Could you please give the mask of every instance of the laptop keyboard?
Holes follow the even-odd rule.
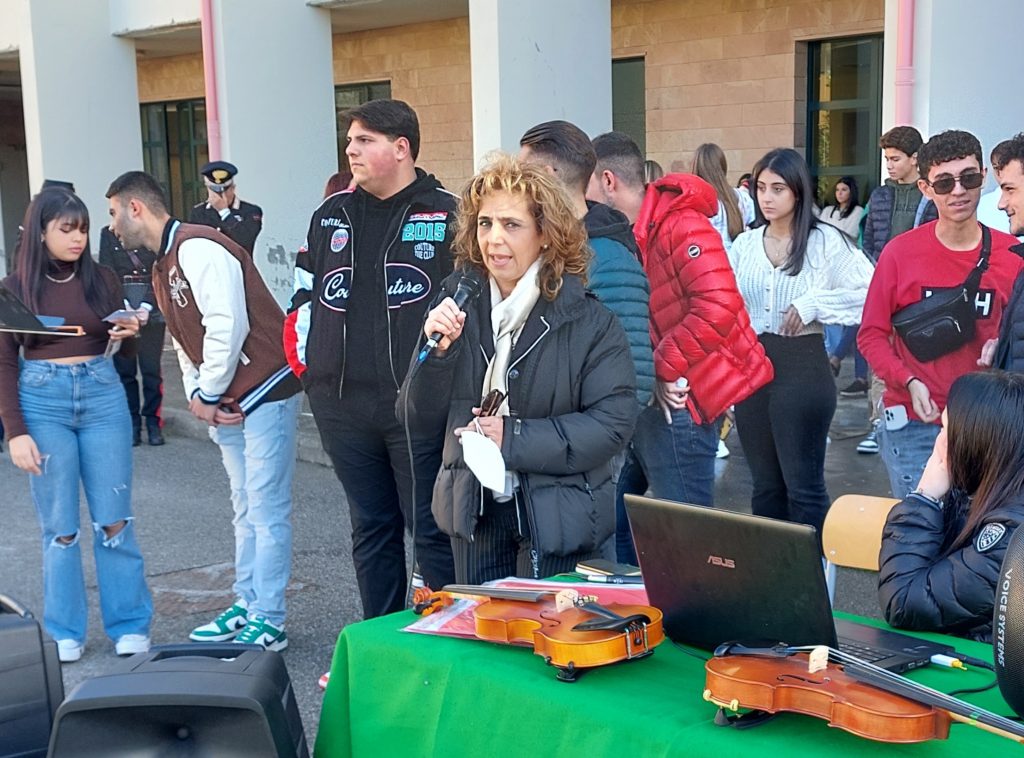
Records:
[[[839,639],[838,644],[839,650],[850,655],[870,663],[874,663],[891,656],[891,652],[863,644],[850,639]]]

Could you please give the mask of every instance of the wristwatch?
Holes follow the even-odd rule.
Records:
[[[909,494],[925,501],[931,505],[941,510],[943,509],[943,502],[939,499],[934,498],[922,491],[919,487]]]

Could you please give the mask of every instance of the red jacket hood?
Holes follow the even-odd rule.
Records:
[[[707,217],[714,217],[718,212],[718,197],[713,187],[704,180],[693,174],[676,173],[666,175],[647,186],[645,197],[634,226],[634,233],[642,254],[645,255],[650,238],[654,236],[657,228],[668,216],[679,211],[690,210]]]

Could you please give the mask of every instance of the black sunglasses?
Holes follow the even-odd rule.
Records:
[[[980,172],[973,172],[963,174],[957,177],[943,177],[932,182],[924,180],[933,189],[936,194],[943,195],[951,193],[958,181],[964,190],[973,190],[981,187],[984,182],[984,174]]]

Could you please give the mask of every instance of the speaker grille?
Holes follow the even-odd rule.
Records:
[[[1024,529],[1017,529],[1012,537],[1004,558],[996,591],[993,619],[993,655],[999,688],[1007,704],[1020,716],[1024,716]]]

